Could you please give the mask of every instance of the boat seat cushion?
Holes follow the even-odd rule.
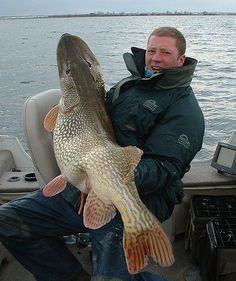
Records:
[[[58,103],[61,96],[61,91],[58,89],[54,89],[45,91],[28,98],[24,104],[23,115],[23,120],[25,136],[28,147],[35,167],[35,173],[41,187],[52,179],[59,174],[59,169],[56,162],[53,149],[52,139],[52,135],[45,130],[44,125],[44,119],[49,110]]]

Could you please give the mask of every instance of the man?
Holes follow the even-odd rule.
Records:
[[[190,163],[196,154],[201,148],[204,131],[204,118],[190,86],[191,79],[196,65],[196,60],[185,57],[186,42],[182,34],[174,28],[168,27],[162,27],[153,31],[148,39],[147,50],[132,48],[133,54],[125,54],[124,58],[131,75],[122,80],[107,93],[107,108],[113,124],[118,143],[122,146],[135,145],[144,151],[143,156],[135,171],[135,182],[142,200],[161,222],[169,218],[175,205],[181,202],[183,195],[183,189],[181,179],[189,167]],[[90,279],[77,260],[70,252],[64,244],[61,237],[72,233],[89,232],[92,242],[93,274],[92,280],[116,280],[127,281],[131,280],[162,281],[166,279],[153,273],[145,272],[132,276],[128,273],[123,250],[123,225],[119,212],[111,222],[96,230],[87,230],[83,225],[82,216],[77,214],[77,205],[79,194],[78,190],[69,184],[63,193],[52,197],[45,197],[38,191],[4,205],[0,209],[0,240],[9,250],[29,271],[33,273],[37,281],[63,281],[78,280],[85,281]]]

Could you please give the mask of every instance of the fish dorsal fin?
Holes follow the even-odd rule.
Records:
[[[65,189],[67,182],[67,177],[64,175],[59,175],[50,181],[43,189],[43,195],[47,197],[50,197],[55,195],[61,192]]]
[[[138,164],[141,159],[141,157],[143,153],[143,151],[135,146],[128,146],[126,147],[125,148],[125,149],[129,156],[129,159],[130,167],[134,169]]]
[[[54,130],[58,114],[59,110],[59,105],[54,106],[50,111],[49,111],[45,117],[44,122],[44,127],[48,132],[52,132]]]
[[[127,155],[128,153],[129,165],[129,170],[127,174],[124,179],[125,184],[133,180],[133,172],[135,168],[136,168],[138,164],[141,159],[143,152],[142,150],[134,146],[129,146],[125,147],[125,148]]]
[[[92,229],[97,229],[101,227],[107,223],[112,219],[113,219],[116,213],[116,210],[113,204],[110,204],[103,201],[92,191],[87,195],[86,202],[84,206],[83,216],[84,218],[84,225],[89,228]]]

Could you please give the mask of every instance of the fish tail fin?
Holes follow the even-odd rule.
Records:
[[[59,175],[50,181],[43,189],[43,195],[47,197],[50,197],[55,195],[61,192],[65,189],[67,183],[67,179],[66,176],[62,175]]]
[[[154,220],[151,230],[147,230],[141,234],[133,232],[124,231],[124,248],[128,270],[131,274],[135,274],[141,271],[144,267],[148,265],[148,256],[152,257],[154,261],[164,267],[169,266],[173,264],[175,259],[173,253],[172,246],[169,239],[162,228],[160,224]]]

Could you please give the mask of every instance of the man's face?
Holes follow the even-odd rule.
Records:
[[[185,59],[185,55],[178,56],[180,55],[176,46],[176,39],[171,37],[159,36],[151,36],[148,41],[145,59],[146,66],[154,72],[156,72],[161,68],[168,68],[182,66],[183,64]]]

